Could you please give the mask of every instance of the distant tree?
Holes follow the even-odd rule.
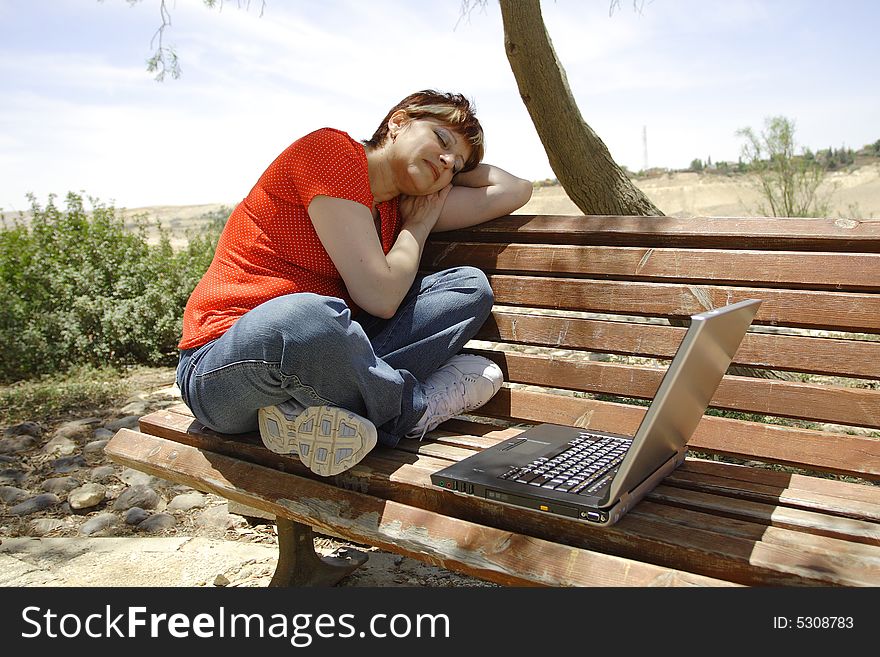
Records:
[[[693,172],[702,172],[704,168],[703,163],[701,159],[697,158],[692,161],[690,165],[689,170]]]
[[[763,199],[757,210],[762,214],[773,216],[804,217],[827,215],[829,210],[829,201],[820,195],[818,189],[825,177],[825,170],[816,160],[805,157],[803,153],[796,153],[795,122],[783,116],[765,118],[764,128],[759,134],[749,127],[738,130],[736,135],[746,140],[741,151],[750,171],[756,176],[756,185]]]

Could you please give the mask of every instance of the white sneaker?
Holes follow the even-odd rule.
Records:
[[[478,355],[460,354],[453,357],[427,378],[423,385],[428,401],[428,408],[416,426],[407,433],[404,437],[421,440],[425,434],[452,417],[479,408],[488,402],[500,390],[503,380],[502,370],[492,361]]]
[[[366,456],[377,444],[377,434],[374,424],[356,414],[341,408],[330,406],[314,406],[303,409],[294,406],[278,405],[259,409],[258,415],[259,430],[263,444],[270,450],[276,453],[286,455],[297,454],[304,465],[320,476],[333,476],[351,468]]]

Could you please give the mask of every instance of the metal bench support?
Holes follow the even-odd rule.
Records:
[[[327,556],[319,556],[314,549],[314,534],[311,526],[277,516],[276,521],[278,533],[279,556],[275,572],[269,586],[274,587],[309,586],[322,587],[335,585],[367,561],[368,555],[360,550],[340,549],[335,554]]]

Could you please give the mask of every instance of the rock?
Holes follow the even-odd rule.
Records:
[[[140,416],[138,415],[127,415],[127,416],[114,420],[105,424],[105,428],[115,434],[118,430],[123,428],[132,429],[137,429]]]
[[[235,521],[229,513],[225,504],[209,508],[199,514],[195,519],[197,525],[206,528],[212,528],[224,530],[231,528],[235,525]]]
[[[58,494],[64,494],[80,486],[82,481],[70,476],[65,476],[63,477],[56,477],[44,480],[41,485],[41,489],[47,492]]]
[[[207,501],[205,496],[198,492],[193,492],[181,494],[174,497],[169,503],[166,509],[168,511],[188,511],[194,508],[203,507]]]
[[[84,485],[71,491],[68,497],[68,502],[73,510],[77,510],[91,508],[98,505],[105,499],[106,491],[105,487],[100,484],[91,482]]]
[[[19,488],[5,485],[0,487],[0,502],[7,504],[14,504],[32,495],[26,490]]]
[[[37,438],[29,435],[15,435],[17,436],[4,437],[0,442],[0,454],[11,454],[23,452],[31,449],[38,444]]]
[[[119,410],[129,416],[133,415],[139,417],[145,414],[149,408],[149,403],[145,400],[137,399],[128,403]]]
[[[126,513],[124,519],[126,524],[131,525],[137,525],[149,517],[149,512],[139,507],[131,507]]]
[[[172,515],[165,513],[159,513],[150,516],[137,525],[137,529],[140,530],[152,533],[161,531],[172,527],[176,524],[176,520]]]
[[[8,485],[22,482],[26,477],[26,473],[18,469],[9,468],[7,469],[0,470],[0,485]]]
[[[41,452],[44,454],[58,456],[68,456],[74,453],[78,448],[77,443],[68,436],[56,435],[42,448]]]
[[[87,466],[85,459],[80,455],[75,455],[73,456],[67,456],[56,459],[52,462],[53,470],[57,473],[61,474],[73,471]]]
[[[116,468],[112,465],[103,465],[94,468],[90,473],[89,478],[93,481],[100,482],[104,482],[116,475]]]
[[[146,473],[126,467],[119,475],[119,479],[129,486],[147,485],[151,486],[156,484],[160,480]]]
[[[57,530],[63,527],[65,523],[62,520],[54,518],[41,518],[30,521],[28,530],[30,536],[43,536],[49,533]]]
[[[226,576],[222,574],[218,574],[214,580],[213,585],[219,587],[225,587],[230,584],[230,580]]]
[[[23,435],[31,436],[38,439],[42,437],[43,430],[41,426],[33,422],[26,421],[25,422],[8,427],[4,430],[4,437],[20,436]]]
[[[108,440],[113,437],[114,434],[115,433],[103,427],[94,430],[92,436],[93,440]]]
[[[114,513],[104,513],[89,519],[80,529],[80,534],[85,535],[93,535],[107,530],[112,528],[117,524],[118,520]]]
[[[148,486],[140,485],[131,487],[121,494],[116,500],[113,505],[113,509],[117,511],[123,511],[136,506],[145,509],[155,509],[159,504],[161,499],[157,492]]]
[[[12,507],[9,511],[12,515],[27,515],[41,511],[60,504],[60,500],[57,495],[50,493],[45,493],[30,498]]]
[[[93,418],[80,419],[66,422],[58,427],[53,433],[53,437],[58,438],[68,438],[74,440],[82,440],[92,432],[94,426],[100,424],[100,419],[92,417]]]
[[[109,440],[107,439],[101,439],[99,440],[94,440],[86,444],[83,449],[83,455],[86,459],[90,459],[94,460],[103,458],[104,454],[104,449]]]

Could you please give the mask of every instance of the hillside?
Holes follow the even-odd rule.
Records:
[[[714,174],[675,172],[635,181],[636,185],[667,215],[685,216],[754,216],[760,200],[751,177],[743,175],[725,176]],[[819,192],[831,195],[831,207],[834,214],[855,218],[880,218],[880,164],[875,163],[847,172],[829,173]],[[536,188],[530,202],[518,212],[527,214],[581,214],[576,206],[570,201],[560,186]]]
[[[684,216],[755,216],[760,198],[748,175],[726,175],[686,172],[673,172],[636,180],[635,184],[667,215]],[[874,162],[851,170],[830,173],[823,184],[822,193],[830,194],[832,214],[852,218],[880,218],[880,163]],[[230,198],[227,202],[180,206],[158,205],[146,207],[120,209],[123,216],[145,215],[158,221],[171,231],[175,245],[184,245],[186,232],[202,223],[206,214],[218,211],[225,207],[231,210],[237,201]],[[530,201],[516,214],[581,214],[562,188],[557,185],[536,188]]]

